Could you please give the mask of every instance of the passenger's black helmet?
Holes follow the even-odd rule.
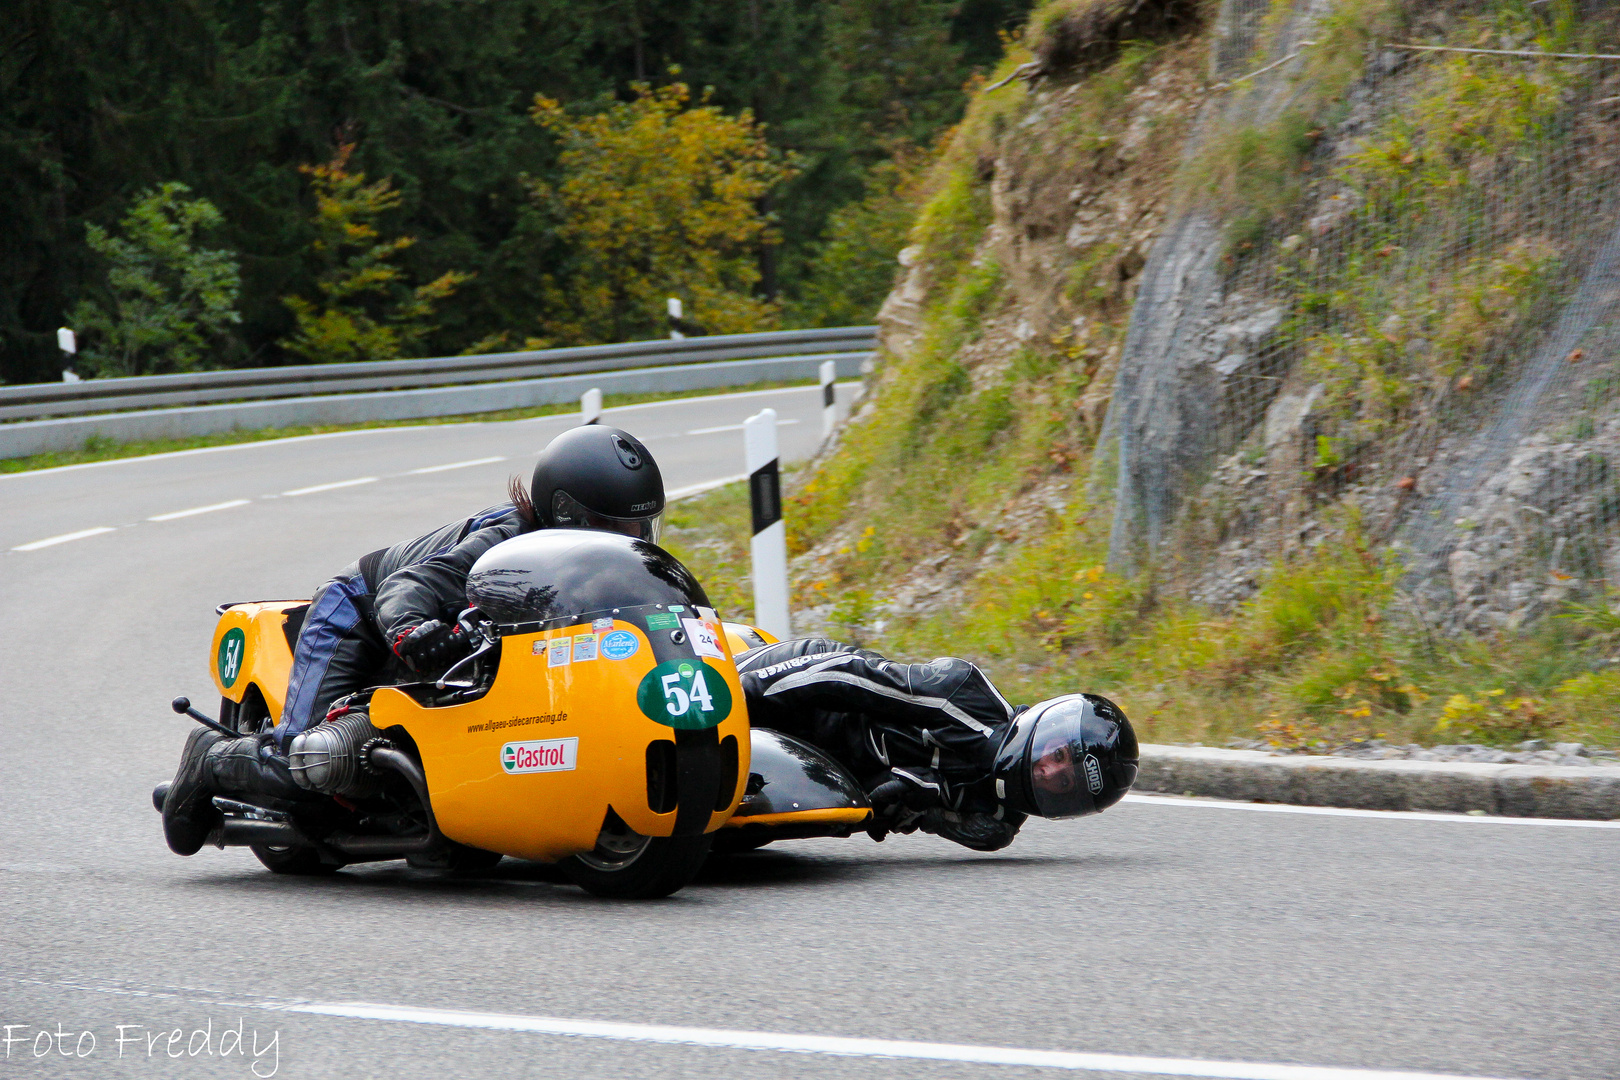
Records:
[[[1100,812],[1118,802],[1136,780],[1139,758],[1137,739],[1125,714],[1107,698],[1088,694],[1072,694],[1040,702],[1018,716],[1004,738],[995,763],[996,796],[1015,811],[1047,818],[1077,817]]]
[[[620,532],[656,543],[666,499],[660,470],[643,443],[623,430],[594,424],[574,428],[555,438],[539,455],[531,485],[531,497],[540,527],[589,528]]]

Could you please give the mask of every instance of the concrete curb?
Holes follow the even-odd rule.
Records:
[[[1481,812],[1502,816],[1620,820],[1620,768],[1537,766],[1401,760],[1364,760],[1326,756],[1274,755],[1258,751],[1159,745],[1142,745],[1140,773],[1134,791],[1213,797],[1234,800],[1395,811]]]
[[[584,391],[595,386],[607,394],[669,392],[716,389],[761,382],[816,378],[821,363],[833,359],[839,379],[858,377],[869,352],[859,352],[723,361],[409,390],[300,397],[71,417],[0,424],[0,459],[79,448],[93,435],[121,442],[193,436],[233,430],[428,418],[575,402]]]

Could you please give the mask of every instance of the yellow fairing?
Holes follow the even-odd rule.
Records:
[[[657,662],[643,630],[620,620],[610,629],[632,633],[639,647],[623,660],[600,656],[597,644],[610,631],[584,624],[561,630],[502,638],[499,670],[488,694],[464,705],[425,709],[398,689],[378,689],[371,703],[371,721],[382,730],[398,724],[409,732],[419,750],[439,830],[454,841],[521,858],[550,861],[593,849],[610,807],[633,831],[652,836],[671,836],[678,812],[657,813],[648,803],[648,745],[658,739],[674,743],[675,729],[649,719],[636,704],[638,687]],[[738,769],[728,803],[708,815],[703,831],[718,829],[733,813],[744,792],[749,769],[747,713],[735,668],[729,655],[703,661],[723,677],[732,705],[716,730],[719,741],[736,740]],[[517,753],[539,765],[537,771],[513,772],[502,759]],[[569,662],[552,664],[554,642],[559,660],[566,650]]]
[[[778,639],[760,628],[746,624],[726,622],[723,625],[729,652],[734,655],[765,645],[778,643]]]
[[[249,687],[256,685],[263,695],[273,722],[278,721],[282,710],[292,662],[292,652],[284,631],[287,610],[308,603],[304,601],[242,603],[228,608],[218,621],[213,640],[213,678],[222,695],[232,701],[241,703]]]

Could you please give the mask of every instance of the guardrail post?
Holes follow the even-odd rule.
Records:
[[[73,330],[67,327],[60,327],[57,332],[57,337],[59,348],[64,355],[62,381],[66,383],[72,383],[81,382],[80,378],[73,369],[73,364],[76,353],[76,336]]]
[[[822,436],[824,441],[832,434],[837,422],[836,393],[835,389],[836,373],[836,362],[826,361],[819,366],[819,372],[823,406],[822,419]]]
[[[599,423],[602,410],[602,391],[598,388],[590,388],[581,397],[581,426],[590,425]]]
[[[744,426],[746,467],[748,471],[752,526],[751,554],[755,605],[755,624],[777,638],[785,640],[791,636],[785,530],[782,514],[776,411],[768,408],[747,419]]]

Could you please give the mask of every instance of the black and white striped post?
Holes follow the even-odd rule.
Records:
[[[749,476],[752,529],[751,546],[756,625],[779,639],[787,639],[791,635],[785,531],[782,515],[776,411],[768,408],[747,419],[744,425],[746,466]]]
[[[602,410],[602,391],[598,388],[592,388],[584,392],[581,398],[581,426],[590,425],[599,423]]]
[[[63,355],[62,381],[69,383],[81,382],[79,375],[74,371],[73,366],[77,349],[75,332],[67,327],[60,327],[57,331],[57,337],[59,348]]]
[[[823,405],[822,420],[822,436],[824,440],[830,437],[836,425],[837,417],[835,383],[836,377],[836,365],[834,361],[823,361],[819,367],[819,371]]]

